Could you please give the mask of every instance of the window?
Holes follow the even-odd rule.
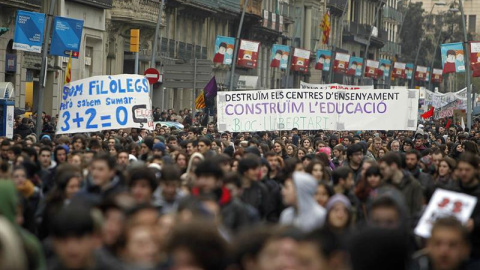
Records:
[[[469,15],[468,20],[468,31],[471,32],[476,32],[476,15]]]

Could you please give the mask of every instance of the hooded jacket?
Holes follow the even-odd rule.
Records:
[[[319,228],[324,224],[326,217],[326,210],[317,203],[313,198],[317,188],[317,182],[311,175],[303,172],[295,172],[293,175],[293,181],[297,197],[297,207],[289,207],[282,212],[280,218],[280,223],[283,225],[292,225],[306,232]]]
[[[42,251],[41,246],[36,237],[21,227],[15,222],[18,199],[17,192],[13,182],[5,180],[0,180],[0,215],[4,216],[18,231],[24,247],[28,260],[29,269],[35,269],[41,270],[46,269],[46,265],[44,256]]]

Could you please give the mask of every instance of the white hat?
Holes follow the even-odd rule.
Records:
[[[130,154],[129,155],[129,160],[130,162],[135,161],[137,161],[137,159],[134,155]]]
[[[424,125],[423,124],[419,124],[418,127],[418,129],[423,129],[424,127]]]

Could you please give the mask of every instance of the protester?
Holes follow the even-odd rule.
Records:
[[[479,269],[480,253],[480,208],[477,203],[464,225],[456,219],[431,217],[431,237],[419,237],[414,230],[436,190],[448,190],[480,199],[479,160],[480,125],[477,120],[470,133],[457,126],[446,128],[443,121],[425,121],[416,131],[363,131],[285,130],[253,132],[217,132],[215,120],[184,110],[178,111],[156,109],[153,118],[163,121],[183,121],[185,128],[166,127],[165,123],[157,123],[152,130],[142,128],[103,130],[93,133],[58,135],[51,133],[52,119],[44,128],[47,133],[32,136],[32,121],[28,118],[16,117],[15,135],[12,139],[0,138],[0,225],[0,269],[137,269],[146,270],[185,269],[223,270],[240,269],[316,269],[348,270],[359,269],[406,269],[411,270],[436,269]],[[454,201],[445,209],[458,209],[458,202]]]

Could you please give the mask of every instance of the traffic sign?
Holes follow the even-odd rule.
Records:
[[[154,84],[159,81],[160,75],[159,71],[157,69],[153,68],[148,68],[144,73],[145,77],[146,77],[150,84]]]

